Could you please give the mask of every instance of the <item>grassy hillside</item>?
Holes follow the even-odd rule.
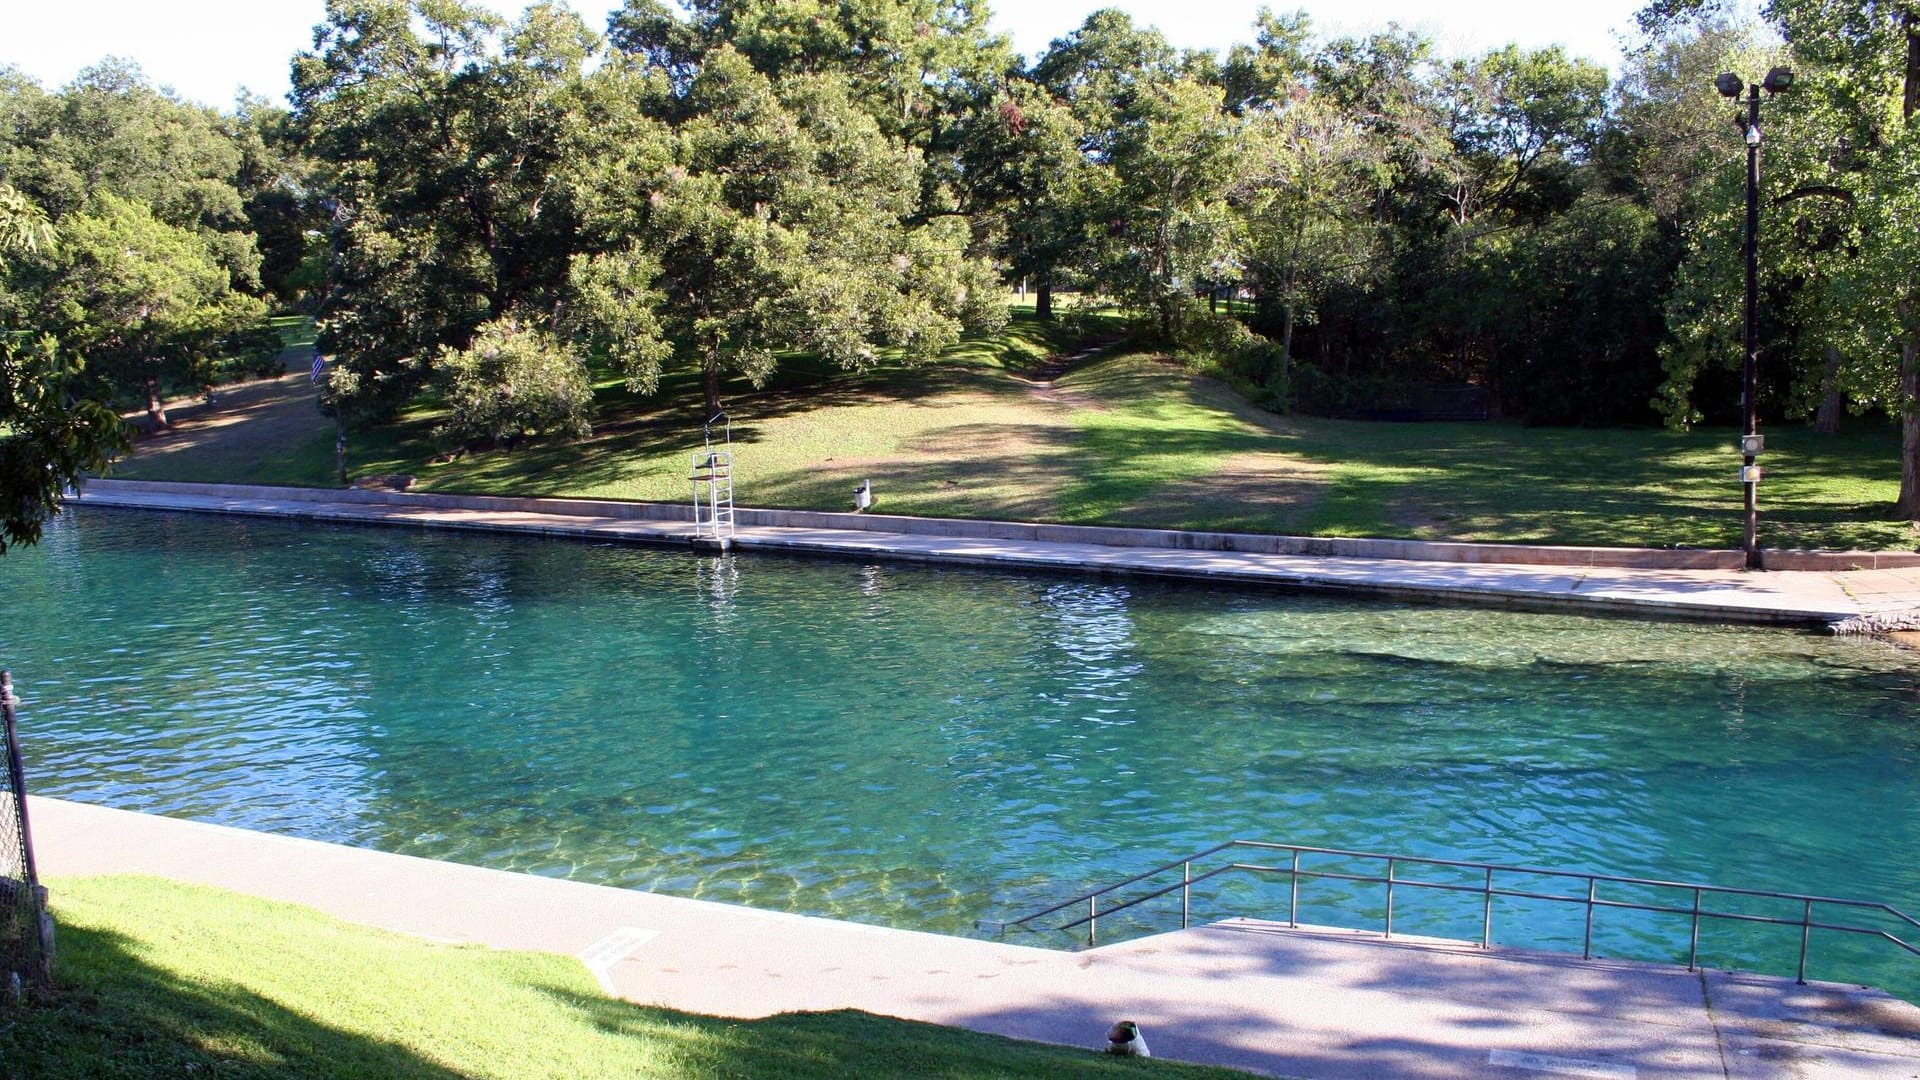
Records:
[[[341,922],[306,908],[150,878],[110,877],[55,882],[52,889],[59,926],[59,991],[0,1014],[0,1076],[17,1077],[181,1078],[502,1078],[774,1076],[791,1077],[1228,1077],[1240,1074],[1022,1042],[854,1012],[791,1014],[748,1023],[636,1006],[605,998],[584,966],[569,957],[441,945]]]
[[[1531,429],[1501,423],[1395,424],[1276,416],[1254,408],[1223,386],[1150,355],[1122,351],[1085,358],[1050,384],[1032,377],[1043,359],[1079,348],[1065,332],[1022,316],[1000,338],[964,343],[938,367],[850,374],[789,362],[774,386],[729,388],[740,505],[846,510],[857,482],[872,479],[879,512],[1329,535],[1644,546],[1736,546],[1740,535],[1733,431]],[[650,398],[635,397],[607,375],[592,436],[579,442],[451,454],[431,440],[438,409],[427,400],[387,428],[351,436],[348,456],[355,474],[411,473],[423,490],[680,501],[688,498],[687,465],[701,438],[698,387],[684,375]],[[1883,518],[1898,491],[1897,431],[1864,418],[1840,436],[1822,437],[1800,428],[1771,429],[1762,496],[1763,543],[1777,547],[1912,548],[1913,529]],[[334,434],[301,376],[290,376],[198,414],[183,409],[181,430],[150,441],[114,475],[138,478],[253,481],[324,486],[331,482]]]

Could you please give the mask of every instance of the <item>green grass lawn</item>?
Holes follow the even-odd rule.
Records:
[[[269,323],[279,333],[286,348],[311,349],[317,332],[313,321],[309,316],[294,314],[272,316]]]
[[[847,1011],[736,1021],[641,1007],[606,998],[583,966],[569,957],[443,945],[344,923],[310,909],[150,878],[111,877],[57,881],[51,886],[59,929],[58,988],[50,998],[0,1010],[0,1074],[8,1077],[115,1078],[474,1078],[735,1077],[1239,1076],[1243,1074],[1052,1047]]]
[[[854,485],[871,478],[880,512],[1321,535],[1624,546],[1738,546],[1740,531],[1738,462],[1731,430],[1549,429],[1498,423],[1403,424],[1276,416],[1253,407],[1227,388],[1148,355],[1118,351],[1077,365],[1048,389],[1021,378],[1048,356],[1080,348],[1070,332],[1022,312],[1002,336],[965,342],[935,367],[847,374],[791,357],[767,388],[727,387],[736,445],[736,502],[751,506],[848,510]],[[451,454],[431,440],[439,407],[425,399],[392,425],[352,436],[348,453],[354,474],[412,474],[421,490],[678,501],[689,498],[688,463],[701,440],[697,381],[684,372],[651,397],[632,396],[612,375],[602,375],[594,435],[578,442]],[[1898,489],[1898,430],[1884,422],[1858,418],[1838,437],[1787,426],[1769,430],[1762,498],[1762,544],[1774,547],[1912,549],[1917,541],[1911,525],[1886,519]],[[195,445],[185,439],[116,467],[119,477],[329,485],[333,470],[333,430],[290,377],[297,405],[275,424],[266,411]]]

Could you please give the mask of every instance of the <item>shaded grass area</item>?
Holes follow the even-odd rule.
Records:
[[[1531,429],[1502,423],[1402,424],[1278,416],[1256,409],[1226,387],[1144,354],[1101,355],[1076,365],[1049,387],[1027,378],[1047,356],[1076,352],[1088,331],[1043,324],[1020,311],[1005,334],[963,342],[936,366],[846,373],[791,356],[768,387],[729,386],[726,397],[736,446],[736,501],[745,506],[849,510],[854,485],[872,479],[879,512],[1340,536],[1621,546],[1738,546],[1741,532],[1733,431]],[[693,372],[670,377],[655,396],[635,396],[611,373],[600,374],[594,435],[579,442],[449,454],[430,437],[440,407],[428,396],[393,424],[353,436],[348,453],[355,474],[411,473],[422,490],[687,501],[689,461],[701,442],[699,389]],[[1762,498],[1762,544],[1773,547],[1912,549],[1913,528],[1888,518],[1898,487],[1898,433],[1890,423],[1858,418],[1838,437],[1792,427],[1769,430]],[[250,444],[247,424],[188,452],[141,456],[115,472],[131,478],[213,480],[328,486],[333,472],[332,428],[310,410],[303,419]]]
[[[1160,516],[1166,525],[1191,528],[1234,527],[1325,536],[1374,536],[1445,540],[1637,546],[1738,546],[1740,534],[1737,433],[1731,429],[1553,429],[1502,423],[1388,423],[1275,416],[1253,407],[1218,383],[1123,358],[1079,376],[1114,408],[1085,421],[1102,449],[1084,487],[1094,518],[1109,517],[1150,491],[1154,479],[1212,480],[1219,489],[1233,491],[1239,477],[1208,468],[1225,458],[1271,455],[1297,464],[1312,477],[1312,498],[1260,518],[1221,512],[1185,513],[1179,504]],[[1912,526],[1888,518],[1899,487],[1898,429],[1885,422],[1861,418],[1839,435],[1823,436],[1801,427],[1770,430],[1761,492],[1762,543],[1774,547],[1913,548]]]
[[[568,957],[442,945],[340,922],[310,909],[150,878],[108,877],[55,882],[53,892],[59,928],[59,990],[51,997],[0,1013],[0,1071],[10,1077],[368,1077],[448,1080],[455,1077],[768,1076],[1088,1077],[1151,1076],[1229,1077],[1242,1074],[1035,1044],[846,1011],[734,1021],[636,1006],[606,998],[583,966]]]
[[[316,337],[316,329],[312,318],[297,313],[272,316],[269,321],[271,326],[280,334],[284,348],[291,349],[310,350]]]

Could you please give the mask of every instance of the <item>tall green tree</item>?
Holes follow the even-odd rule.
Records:
[[[1790,321],[1767,336],[1801,344],[1798,354],[1769,352],[1773,365],[1798,359],[1800,383],[1819,382],[1823,399],[1843,390],[1858,406],[1881,407],[1902,419],[1902,485],[1893,512],[1907,520],[1920,520],[1920,276],[1910,243],[1920,210],[1920,177],[1914,148],[1920,125],[1920,5],[1908,0],[1868,0],[1853,5],[1811,0],[1772,0],[1762,14],[1784,40],[1799,77],[1791,91],[1768,105],[1768,220],[1775,224],[1762,251],[1778,274],[1770,275],[1769,317]],[[1688,288],[1688,279],[1711,281],[1712,251],[1702,245],[1688,261],[1669,309],[1680,342],[1695,338],[1726,286]],[[1725,5],[1711,0],[1659,0],[1641,11],[1641,25],[1656,36],[1678,37],[1724,14]],[[1691,372],[1682,366],[1670,384],[1669,400],[1681,400]],[[1707,233],[1728,244],[1736,229],[1725,222]],[[1805,372],[1817,362],[1821,374],[1811,379]],[[1738,353],[1717,341],[1718,351]],[[1735,70],[1749,79],[1759,72]]]
[[[1275,378],[1282,393],[1289,382],[1295,326],[1301,315],[1313,313],[1321,296],[1341,283],[1354,281],[1370,257],[1376,236],[1370,212],[1388,177],[1387,166],[1359,124],[1301,86],[1292,95],[1248,112],[1236,194],[1242,225],[1241,257],[1261,303],[1279,308],[1281,329],[1273,354],[1279,370],[1260,373],[1263,382]]]
[[[1902,420],[1902,482],[1894,513],[1905,520],[1920,521],[1920,262],[1913,255],[1913,239],[1920,231],[1920,3],[1915,0],[1870,0],[1844,5],[1804,0],[1773,0],[1767,10],[1796,56],[1817,67],[1813,89],[1826,97],[1843,119],[1851,161],[1836,161],[1844,189],[1853,196],[1860,222],[1861,253],[1840,276],[1839,286],[1854,300],[1852,317],[1873,327],[1868,354],[1898,373],[1897,411]]]
[[[708,414],[721,409],[721,378],[735,372],[758,384],[772,372],[782,350],[808,349],[847,369],[866,369],[892,348],[910,361],[928,360],[968,328],[991,329],[1006,319],[1006,306],[990,266],[967,257],[970,229],[957,215],[919,219],[919,154],[883,132],[836,78],[802,75],[772,81],[741,56],[724,48],[706,57],[688,89],[684,119],[662,133],[666,154],[638,153],[601,175],[606,188],[635,196],[624,208],[612,197],[600,201],[635,227],[631,242],[617,250],[578,257],[573,263],[570,323],[579,335],[611,353],[636,388],[650,391],[670,364],[700,370]]]
[[[1091,167],[1081,151],[1081,128],[1073,112],[1026,78],[1013,78],[1002,89],[984,97],[958,125],[962,183],[975,224],[994,239],[994,247],[1009,275],[1020,282],[1031,281],[1036,289],[1036,317],[1053,319],[1053,291],[1060,275],[1084,244],[1087,178]]]
[[[82,212],[71,214],[61,224],[61,240],[50,273],[38,284],[36,306],[31,315],[35,326],[54,337],[65,354],[86,359],[85,378],[103,394],[130,387],[139,387],[155,429],[167,426],[162,393],[168,385],[199,385],[232,334],[259,324],[266,314],[263,302],[233,288],[230,273],[204,235],[162,222],[143,204],[104,194]]]
[[[1096,277],[1110,293],[1150,319],[1163,340],[1171,340],[1181,307],[1202,282],[1218,281],[1220,265],[1232,260],[1233,219],[1229,200],[1237,162],[1239,122],[1224,111],[1222,89],[1187,77],[1134,88],[1117,118],[1092,228]]]
[[[1263,6],[1257,13],[1255,23],[1255,41],[1250,45],[1237,43],[1231,47],[1217,74],[1228,110],[1236,114],[1252,109],[1284,103],[1306,80],[1313,63],[1311,19],[1304,10],[1281,15]]]
[[[1144,89],[1177,79],[1181,75],[1178,55],[1157,29],[1137,26],[1126,12],[1106,7],[1089,14],[1080,27],[1062,39],[1054,40],[1032,69],[1031,78],[1071,109],[1080,123],[1083,149],[1095,160],[1104,163],[1125,121],[1122,115]]]
[[[1509,229],[1534,227],[1569,209],[1579,194],[1578,162],[1593,146],[1605,108],[1608,76],[1597,64],[1569,58],[1559,46],[1530,51],[1508,46],[1453,65],[1443,88],[1453,152],[1436,171],[1445,179],[1438,192],[1451,233],[1450,289],[1432,298],[1439,310],[1451,310],[1456,372],[1463,373],[1484,367],[1490,327],[1504,315],[1497,308],[1508,295],[1498,281],[1514,236],[1494,236]]]
[[[9,185],[0,182],[0,554],[13,544],[30,544],[39,540],[44,522],[60,509],[64,492],[88,474],[103,469],[128,443],[123,423],[106,403],[77,396],[76,379],[83,366],[77,355],[63,354],[53,336],[27,328],[15,279],[23,262],[55,257],[56,236],[44,210]]]
[[[259,260],[237,181],[242,155],[225,118],[212,109],[182,101],[153,86],[136,64],[111,58],[81,72],[70,85],[50,94],[24,78],[0,79],[0,110],[10,122],[0,132],[0,176],[41,205],[56,224],[104,192],[148,206],[158,221],[200,234],[240,290],[258,287]]]
[[[616,47],[663,67],[683,86],[709,57],[724,49],[747,59],[758,72],[776,80],[791,76],[831,76],[841,82],[856,105],[875,119],[885,133],[924,148],[930,145],[947,117],[957,115],[977,89],[1014,65],[1006,39],[990,32],[988,7],[979,0],[691,0],[683,15],[659,0],[628,0],[610,17],[609,34]]]
[[[334,408],[365,417],[385,416],[425,384],[442,349],[462,349],[484,322],[552,310],[561,298],[578,227],[564,157],[586,115],[575,96],[599,39],[570,11],[539,3],[510,25],[478,7],[455,0],[331,0],[311,51],[294,59],[294,118],[305,150],[319,165],[330,203],[330,276],[320,308],[320,348],[336,357],[328,390]]]

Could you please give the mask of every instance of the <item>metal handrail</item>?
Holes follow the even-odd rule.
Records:
[[[1405,887],[1483,895],[1482,949],[1492,947],[1493,898],[1500,897],[1580,904],[1586,909],[1582,958],[1591,958],[1595,910],[1616,909],[1685,916],[1690,918],[1689,971],[1698,968],[1700,924],[1705,919],[1799,927],[1802,932],[1795,980],[1804,983],[1812,929],[1876,936],[1918,957],[1920,946],[1883,929],[1814,920],[1816,904],[1883,914],[1920,931],[1920,921],[1885,903],[1812,895],[1593,873],[1234,839],[1000,925],[1002,937],[1008,928],[1034,929],[1032,922],[1084,904],[1085,914],[1051,929],[1065,932],[1086,925],[1088,946],[1097,944],[1097,921],[1179,890],[1182,896],[1181,927],[1190,926],[1192,886],[1231,872],[1288,876],[1290,889],[1287,925],[1297,927],[1301,879],[1335,880],[1386,886],[1384,937],[1392,938],[1395,889]],[[1786,918],[1716,910],[1702,905],[1708,895],[1751,897],[1800,903],[1800,918]],[[1690,891],[1691,903],[1684,907],[1603,898],[1598,892],[1602,885]],[[1235,848],[1291,853],[1286,866],[1234,861],[1194,874],[1193,863]],[[1585,883],[1583,895],[1495,887],[1497,874],[1563,879]],[[1302,854],[1385,862],[1385,876],[1301,868]],[[1478,885],[1427,881],[1399,875],[1409,865],[1482,871],[1483,878]],[[1101,899],[1176,869],[1181,869],[1181,880],[1100,910]]]

